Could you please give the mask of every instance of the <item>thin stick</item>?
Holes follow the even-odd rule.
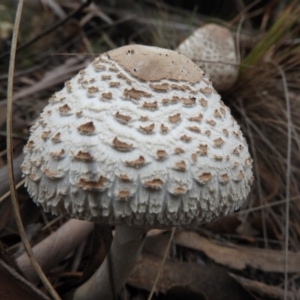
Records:
[[[169,253],[169,248],[170,250],[171,243],[173,240],[176,229],[176,227],[175,226],[172,230],[167,246],[165,250],[164,256],[163,258],[158,272],[153,285],[149,296],[147,300],[151,300],[155,291],[157,284],[158,281],[161,274],[167,257]]]
[[[15,61],[17,42],[18,37],[19,29],[23,6],[24,0],[19,0],[15,20],[12,41],[10,56],[9,69],[9,73],[7,92],[7,158],[8,174],[10,186],[11,198],[14,215],[17,227],[22,241],[29,258],[34,268],[47,289],[51,295],[55,300],[60,300],[60,298],[43,272],[36,261],[34,256],[30,245],[26,236],[25,230],[23,226],[20,214],[19,206],[17,198],[17,193],[15,187],[14,181],[13,158],[12,128],[12,110],[13,88]]]
[[[287,158],[286,181],[286,211],[285,234],[285,263],[284,286],[284,300],[288,300],[288,271],[289,251],[288,253],[289,247],[288,248],[289,240],[289,231],[290,209],[290,196],[291,174],[290,176],[291,170],[291,154],[292,132],[292,120],[289,94],[286,77],[283,69],[280,65],[273,61],[268,61],[277,68],[280,73],[282,80],[284,90],[284,94],[286,102],[286,115],[288,128],[287,137]]]

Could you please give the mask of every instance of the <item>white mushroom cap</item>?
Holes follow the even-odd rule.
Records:
[[[202,70],[186,57],[174,51],[138,45],[130,45],[104,53],[68,82],[63,89],[52,96],[36,124],[32,127],[30,139],[24,149],[25,157],[22,167],[28,189],[33,199],[47,211],[57,214],[68,214],[75,218],[104,222],[117,225],[128,224],[138,227],[167,227],[177,225],[197,224],[229,213],[238,208],[248,195],[252,181],[252,163],[246,142],[238,125],[210,83],[204,79]]]
[[[221,91],[228,90],[236,81],[238,73],[237,58],[234,39],[231,33],[227,28],[214,24],[207,24],[194,31],[191,35],[178,46],[177,51],[191,59],[208,74],[212,81],[213,85],[217,91]]]

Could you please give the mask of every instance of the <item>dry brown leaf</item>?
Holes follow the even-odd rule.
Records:
[[[267,272],[285,272],[285,259],[284,252],[280,251],[250,247],[232,246],[234,245],[228,246],[218,244],[193,232],[178,232],[175,236],[175,243],[182,246],[204,252],[207,256],[216,262],[234,269],[241,270],[245,269],[247,266]],[[300,272],[300,252],[289,252],[288,272],[292,273],[296,273]]]
[[[266,297],[274,299],[284,299],[284,291],[282,288],[275,286],[271,286],[258,281],[250,280],[246,278],[238,276],[234,274],[230,274],[231,278],[232,277],[239,283],[247,289],[247,290],[265,298]],[[296,299],[296,295],[293,295],[293,293],[289,291],[287,296],[288,298],[286,299]]]
[[[0,295],[1,299],[22,300],[51,300],[40,291],[37,288],[27,281],[11,267],[7,265],[4,261],[0,260]]]
[[[189,298],[188,296],[190,293],[198,295],[197,299],[222,300],[234,299],[241,300],[239,299],[248,300],[253,299],[240,285],[235,282],[222,267],[216,266],[202,266],[198,264],[185,262],[181,262],[174,260],[166,260],[159,280],[156,287],[157,292],[165,293],[175,289],[179,289],[185,294],[185,298]],[[150,291],[151,290],[155,279],[161,264],[161,259],[156,257],[156,256],[143,254],[127,282],[132,286]]]

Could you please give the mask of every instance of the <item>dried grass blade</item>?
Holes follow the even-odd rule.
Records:
[[[285,215],[286,213],[285,232],[285,262],[284,285],[284,300],[288,300],[288,268],[289,254],[288,250],[289,240],[289,234],[290,212],[290,198],[291,176],[291,158],[292,136],[292,129],[293,125],[292,123],[291,108],[289,94],[286,77],[283,68],[274,61],[269,61],[272,65],[276,67],[280,73],[282,80],[286,105],[287,130],[287,153],[286,186],[286,210]]]
[[[24,2],[23,0],[19,0],[18,6],[17,8],[12,39],[11,52],[10,56],[9,71],[7,93],[7,155],[8,175],[10,183],[10,188],[12,205],[16,223],[18,228],[19,233],[29,258],[34,268],[47,289],[51,295],[53,299],[60,300],[59,296],[50,283],[40,267],[37,262],[34,256],[29,242],[26,236],[25,230],[21,219],[18,201],[17,198],[17,193],[15,187],[14,175],[13,166],[13,154],[12,131],[12,111],[13,89],[13,77],[15,65],[16,48],[23,6]]]
[[[255,65],[265,54],[272,46],[279,42],[281,38],[285,35],[287,31],[294,23],[297,19],[297,16],[299,12],[299,8],[295,9],[295,5],[292,4],[287,8],[270,29],[267,33],[256,46],[242,62],[242,65],[249,66]],[[246,69],[246,68],[242,66],[240,69],[240,76],[242,76]]]

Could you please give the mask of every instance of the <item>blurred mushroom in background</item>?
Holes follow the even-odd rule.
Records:
[[[230,31],[225,27],[214,24],[206,24],[195,31],[186,39],[180,44],[176,50],[177,51],[185,55],[193,61],[207,73],[211,80],[214,87],[217,91],[225,91],[231,88],[237,79],[238,71],[238,60],[236,52],[236,48],[234,39]]]

